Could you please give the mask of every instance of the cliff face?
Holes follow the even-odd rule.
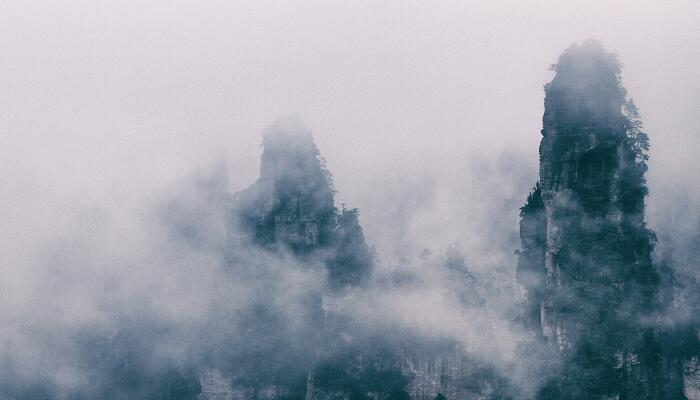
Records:
[[[652,329],[643,327],[642,320],[654,312],[658,276],[651,259],[655,237],[644,224],[644,209],[647,138],[642,131],[637,112],[620,83],[620,66],[615,56],[607,52],[595,41],[568,48],[553,67],[557,75],[545,88],[545,106],[540,153],[539,181],[522,210],[520,226],[522,249],[519,259],[518,278],[527,291],[527,323],[535,336],[543,338],[563,357],[564,366],[543,390],[542,398],[581,398],[659,398],[662,392],[678,391],[661,378],[661,364],[657,336]]]
[[[526,205],[521,208],[520,234],[522,246],[519,256],[517,270],[517,279],[526,288],[527,300],[527,307],[524,321],[528,329],[538,336],[542,336],[541,304],[544,296],[545,264],[547,219],[541,195],[541,189],[538,183],[528,197]]]
[[[309,131],[304,128],[300,121],[293,118],[286,118],[278,121],[266,131],[263,140],[260,177],[251,187],[239,193],[235,212],[239,227],[260,246],[269,247],[286,245],[299,255],[308,253],[328,245],[335,226],[336,211],[334,207],[331,176],[325,168]]]
[[[236,262],[236,252],[244,249],[263,252],[274,258],[277,253],[281,262],[290,254],[298,264],[325,265],[327,279],[324,293],[310,288],[295,320],[304,324],[301,330],[292,336],[275,306],[263,300],[246,311],[250,318],[241,321],[232,336],[240,336],[232,354],[217,357],[224,360],[204,371],[200,379],[202,390],[200,400],[300,398],[322,398],[336,389],[332,386],[327,390],[319,390],[315,385],[316,364],[320,363],[321,353],[331,351],[324,347],[337,336],[329,327],[334,319],[332,303],[334,298],[350,287],[360,285],[367,280],[373,263],[373,256],[365,241],[357,210],[337,209],[334,205],[334,192],[331,175],[327,170],[310,133],[297,118],[285,118],[274,123],[264,134],[260,176],[255,183],[238,194],[232,208],[232,238],[229,251],[231,262]]]
[[[540,193],[546,216],[546,241],[544,263],[546,289],[556,290],[562,286],[562,273],[580,273],[559,259],[564,246],[579,240],[578,233],[598,234],[604,227],[619,228],[621,223],[620,190],[620,174],[625,135],[625,119],[621,111],[625,94],[619,83],[619,67],[614,57],[593,43],[588,43],[582,47],[572,47],[560,58],[555,78],[546,88],[545,109],[540,147]],[[543,335],[556,344],[561,351],[571,346],[577,331],[563,315],[555,311],[556,305],[546,300],[541,307],[540,321]],[[575,254],[584,257],[588,254]]]
[[[300,347],[307,350],[306,354],[291,354],[296,343],[290,343],[275,323],[274,310],[251,310],[252,323],[244,328],[246,337],[264,345],[243,356],[237,355],[229,367],[208,370],[201,376],[202,400],[299,398],[314,399],[363,399],[412,398],[422,400],[433,400],[438,393],[447,394],[449,398],[472,399],[494,391],[490,370],[466,358],[454,343],[428,342],[421,338],[406,343],[411,334],[380,331],[352,319],[339,308],[345,290],[363,284],[371,271],[374,256],[365,241],[357,209],[336,208],[331,178],[310,134],[297,119],[277,121],[264,135],[260,177],[252,186],[238,194],[233,214],[236,235],[232,249],[234,253],[238,245],[257,248],[261,251],[291,253],[302,265],[307,261],[320,262],[326,267],[327,281],[324,293],[309,293],[308,321],[315,321],[304,336],[311,344]],[[461,256],[453,252],[443,261],[454,280],[453,295],[464,302],[473,301],[474,279],[469,273]],[[288,358],[294,361],[293,365],[284,364]]]
[[[373,258],[371,252],[364,239],[363,232],[358,220],[358,209],[338,210],[334,205],[334,192],[331,175],[326,168],[310,133],[297,118],[287,118],[276,121],[264,134],[260,177],[251,187],[239,193],[234,213],[237,225],[244,234],[259,246],[270,249],[286,247],[299,257],[316,256],[323,258],[328,270],[328,287],[333,290],[362,283],[369,273]]]

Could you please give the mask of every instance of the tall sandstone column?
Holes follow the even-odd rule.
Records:
[[[655,236],[644,224],[644,199],[647,193],[644,177],[649,139],[642,131],[637,111],[620,82],[620,64],[615,55],[606,51],[599,42],[590,41],[569,47],[552,67],[557,75],[545,87],[545,106],[540,153],[539,180],[521,211],[520,227],[522,244],[518,266],[518,277],[527,292],[527,324],[535,336],[543,339],[563,357],[564,366],[549,388],[543,391],[558,399],[564,392],[568,398],[652,398],[660,392],[655,375],[656,358],[647,355],[655,342],[655,333],[643,321],[656,310],[655,295],[659,279],[651,259]]]

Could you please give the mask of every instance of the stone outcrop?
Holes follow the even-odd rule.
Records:
[[[518,274],[521,282],[528,291],[528,301],[538,305],[529,309],[530,321],[535,320],[541,334],[563,351],[571,346],[576,328],[559,316],[550,300],[556,297],[553,292],[560,290],[572,274],[581,271],[572,271],[563,256],[563,250],[573,250],[571,244],[586,235],[597,235],[608,229],[620,231],[625,227],[646,233],[643,221],[643,199],[646,192],[642,175],[647,167],[639,160],[644,156],[635,147],[631,120],[623,112],[626,92],[619,83],[619,64],[614,55],[608,53],[596,42],[588,42],[581,46],[573,46],[564,53],[554,68],[558,73],[546,87],[545,109],[540,147],[540,177],[521,212],[520,230],[523,250],[520,254]],[[645,248],[646,253],[639,256],[644,261],[649,261],[651,246],[650,235]],[[587,254],[578,253],[578,262],[586,263]],[[604,265],[599,270],[590,272],[605,273]]]
[[[549,371],[551,378],[539,394],[543,398],[662,398],[672,392],[678,395],[680,391],[667,376],[676,372],[663,372],[658,332],[640,322],[655,311],[658,274],[651,260],[655,235],[644,224],[644,199],[647,192],[644,179],[648,146],[647,136],[642,131],[636,108],[620,84],[620,65],[615,55],[608,53],[598,42],[590,41],[566,49],[553,69],[557,75],[545,87],[545,109],[539,151],[540,159],[539,180],[521,211],[520,231],[522,246],[519,256],[517,275],[526,292],[525,322],[535,338],[540,338],[561,355],[563,367],[556,371]]]
[[[544,296],[545,266],[545,261],[547,234],[546,236],[547,222],[544,205],[541,196],[541,189],[538,183],[528,197],[526,204],[521,210],[521,219],[519,224],[522,249],[519,253],[517,272],[517,278],[526,290],[526,297],[527,301],[524,322],[528,329],[538,337],[542,336],[542,304]]]
[[[307,256],[322,258],[327,267],[329,288],[335,290],[360,284],[366,280],[373,262],[373,256],[365,241],[362,229],[359,223],[357,209],[336,208],[334,204],[334,191],[331,174],[327,169],[310,133],[297,118],[287,118],[276,121],[264,134],[260,177],[251,187],[238,194],[234,214],[235,224],[248,240],[264,248],[286,248],[302,259]]]
[[[308,254],[331,244],[337,211],[334,206],[332,181],[310,133],[297,118],[286,118],[275,122],[264,134],[261,161],[260,177],[252,186],[238,194],[234,212],[235,226],[257,245],[268,248],[286,246],[298,255]]]
[[[320,263],[326,266],[327,280],[325,293],[310,291],[307,307],[309,330],[308,341],[319,340],[315,345],[320,346],[330,336],[339,335],[330,328],[340,324],[335,299],[346,289],[363,284],[371,271],[373,256],[364,239],[357,209],[337,209],[334,204],[334,190],[331,176],[328,172],[310,133],[296,117],[279,119],[265,131],[263,142],[260,175],[255,183],[237,195],[232,212],[231,246],[229,250],[235,260],[235,252],[243,246],[250,246],[272,253],[292,254],[301,265],[308,263],[312,265]],[[292,354],[288,356],[307,360],[309,365],[294,365],[293,375],[301,375],[299,370],[308,369],[296,382],[279,385],[273,380],[258,375],[256,362],[249,372],[243,372],[247,379],[235,378],[235,373],[224,368],[209,368],[201,375],[200,382],[202,387],[201,400],[273,399],[299,396],[299,391],[305,391],[304,398],[333,398],[335,391],[322,391],[315,387],[313,356],[308,354]],[[262,348],[254,357],[272,358],[279,348]],[[256,335],[284,335],[284,332],[269,332],[275,328],[263,328]],[[253,311],[255,320],[266,318],[264,314]],[[282,369],[273,363],[262,368]]]

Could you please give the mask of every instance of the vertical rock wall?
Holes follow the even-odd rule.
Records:
[[[645,179],[648,139],[642,131],[637,112],[620,83],[620,62],[597,42],[590,41],[566,50],[552,68],[557,74],[545,87],[545,108],[539,154],[540,158],[539,181],[522,209],[520,227],[522,247],[519,257],[518,278],[526,291],[525,321],[535,336],[541,338],[561,355],[562,365],[557,371],[547,371],[551,377],[539,395],[543,398],[676,398],[682,391],[667,364],[658,331],[649,323],[660,306],[655,296],[660,279],[651,259],[656,236],[644,224],[644,199],[647,193]]]

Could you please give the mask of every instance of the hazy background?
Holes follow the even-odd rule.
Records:
[[[593,37],[618,54],[624,66],[623,83],[639,107],[651,140],[649,219],[656,230],[689,233],[699,225],[700,201],[697,154],[700,150],[700,1],[575,1],[443,2],[385,1],[307,2],[154,1],[150,2],[4,1],[0,4],[0,312],[0,343],[32,366],[46,362],[45,349],[59,349],[53,360],[60,365],[71,352],[69,337],[78,326],[119,327],[118,316],[147,305],[184,330],[208,310],[208,293],[217,288],[218,261],[207,257],[207,249],[183,249],[162,228],[156,209],[172,200],[211,231],[203,233],[216,245],[225,235],[219,210],[205,212],[212,201],[190,184],[194,177],[227,176],[226,189],[230,194],[251,184],[258,174],[262,130],[279,116],[298,114],[310,129],[336,181],[337,203],[359,208],[368,241],[375,245],[385,269],[428,248],[438,254],[452,244],[464,252],[469,269],[491,277],[484,283],[512,293],[519,208],[536,179],[544,84],[554,75],[547,68],[569,44]],[[57,378],[71,384],[76,375],[69,371]],[[400,315],[416,312],[391,303]],[[313,279],[291,277],[290,286]],[[16,361],[3,350],[5,362]],[[507,302],[514,296],[491,300]]]
[[[388,228],[374,223],[386,215],[424,207],[434,214],[419,228],[439,231],[449,241],[463,235],[468,219],[437,218],[446,207],[461,208],[476,184],[483,191],[483,181],[470,172],[477,168],[499,168],[497,160],[504,151],[518,153],[524,168],[514,168],[516,188],[492,187],[497,196],[515,194],[520,202],[536,177],[537,148],[543,108],[542,85],[553,76],[548,67],[569,44],[595,37],[619,55],[624,65],[623,82],[639,107],[653,144],[650,166],[651,221],[670,211],[659,203],[667,197],[699,204],[700,180],[692,173],[700,145],[700,28],[700,2],[694,1],[513,1],[509,2],[319,1],[194,1],[114,2],[51,1],[4,1],[0,6],[0,227],[3,258],[9,263],[41,235],[61,232],[61,225],[76,217],[74,206],[111,208],[137,205],[185,176],[223,161],[229,169],[229,186],[232,192],[252,182],[257,175],[261,130],[279,116],[296,113],[304,119],[335,177],[339,200],[360,207],[369,237],[388,258],[401,252],[386,243]],[[441,204],[435,205],[435,193],[406,199],[404,189],[434,181]],[[515,223],[517,209],[507,216]]]

